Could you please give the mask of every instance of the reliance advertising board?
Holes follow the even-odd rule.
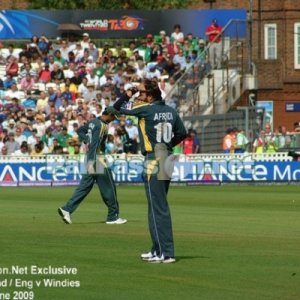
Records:
[[[181,162],[174,162],[171,166],[167,166],[166,171],[169,175],[172,169],[171,178],[172,182],[178,182],[190,184],[231,183],[229,182],[290,182],[300,180],[300,162],[284,161],[285,162],[267,161],[243,161],[236,158],[231,160],[221,160]],[[83,163],[75,160],[70,160],[50,162],[50,163],[46,160],[39,162],[20,162],[8,163],[0,162],[0,185],[4,186],[49,185],[72,185],[77,184],[81,177],[86,171]],[[148,167],[142,159],[128,160],[118,159],[108,163],[112,171],[114,178],[117,183],[139,183],[143,182],[143,173]],[[101,170],[96,168],[97,172],[101,172]]]

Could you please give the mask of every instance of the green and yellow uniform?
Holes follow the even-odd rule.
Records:
[[[167,177],[164,170],[166,158],[172,153],[172,148],[181,142],[186,136],[186,130],[182,121],[174,109],[166,105],[164,101],[156,101],[151,104],[142,102],[135,106],[130,110],[121,108],[120,113],[137,117],[138,119],[138,127],[142,153],[145,157],[144,183],[148,204],[148,220],[150,233],[152,241],[152,247],[151,252],[159,256],[170,257],[174,257],[174,246],[171,217],[167,199],[167,195],[171,178]]]
[[[63,210],[73,213],[86,196],[89,194],[95,182],[98,186],[101,195],[104,202],[108,209],[107,221],[113,221],[118,219],[119,211],[119,205],[118,203],[115,185],[112,175],[111,170],[104,164],[99,174],[96,166],[98,165],[97,160],[102,152],[104,153],[105,145],[108,129],[106,123],[98,119],[94,119],[78,129],[77,133],[81,142],[83,142],[88,145],[89,149],[86,155],[87,163],[87,173],[82,175],[82,178],[79,185],[70,199],[63,208]]]

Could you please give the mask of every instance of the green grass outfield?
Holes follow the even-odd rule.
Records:
[[[34,299],[45,300],[124,300],[154,300],[174,299],[183,300],[201,299],[210,300],[231,300],[262,299],[279,300],[300,299],[300,186],[271,186],[171,187],[169,201],[172,213],[177,263],[173,264],[151,264],[140,261],[139,254],[150,247],[146,217],[146,202],[143,187],[118,187],[122,215],[130,221],[124,225],[105,225],[106,208],[100,199],[96,187],[72,216],[73,225],[65,225],[57,214],[57,208],[67,200],[73,191],[74,187],[44,188],[0,188],[0,270],[15,265],[22,267],[37,265],[41,267],[53,266],[58,267],[66,266],[77,268],[78,275],[0,275],[0,296],[5,292],[12,292],[11,288],[2,287],[6,280],[9,285],[11,278],[18,278],[26,281],[47,278],[54,278],[61,281],[65,279],[80,281],[80,288],[55,288],[33,287]],[[14,288],[17,291],[31,291],[25,288]]]

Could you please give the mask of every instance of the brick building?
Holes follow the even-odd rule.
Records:
[[[0,9],[26,9],[28,6],[28,1],[24,0],[1,0],[0,3]]]
[[[286,107],[287,103],[300,103],[300,1],[290,0],[253,0],[252,53],[253,61],[257,69],[258,79],[258,101],[273,101],[274,111],[274,126],[285,125],[292,131],[294,122],[300,122],[300,112],[287,112]],[[199,0],[198,4],[194,5],[194,9],[207,9],[211,8],[220,9],[230,9],[243,8],[249,10],[251,0],[215,0],[212,4],[202,0]],[[0,3],[0,9],[26,8],[26,0],[2,0]],[[244,95],[238,105],[246,105],[248,101],[246,95]]]
[[[274,113],[274,126],[285,125],[292,131],[294,122],[300,122],[300,112],[286,112],[286,105],[289,103],[300,103],[300,1],[286,0],[253,0],[252,52],[253,61],[257,69],[258,81],[258,101],[273,101]],[[250,0],[230,0],[226,1],[218,0],[211,4],[213,8],[246,8],[249,12]],[[201,0],[197,8],[210,8],[210,3],[205,3]],[[247,105],[247,99],[245,94],[239,104]]]

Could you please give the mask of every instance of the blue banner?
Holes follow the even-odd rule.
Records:
[[[300,112],[300,102],[295,102],[291,103],[289,102],[285,104],[285,111],[288,112]]]
[[[246,21],[246,10],[238,9],[229,10],[222,9],[218,10],[153,10],[149,11],[133,10],[111,10],[107,11],[103,10],[57,10],[53,11],[41,10],[4,10],[0,11],[0,39],[29,39],[34,35],[38,36],[45,35],[49,38],[54,38],[61,35],[62,32],[57,29],[60,24],[74,24],[79,26],[83,32],[88,32],[91,38],[126,38],[145,37],[147,33],[158,34],[160,30],[165,30],[169,36],[174,31],[173,27],[176,23],[181,24],[182,30],[185,34],[191,33],[197,37],[205,38],[205,34],[206,28],[210,25],[213,18],[218,20],[219,25],[224,26],[232,19]],[[246,22],[243,22],[237,26],[234,26],[225,32],[225,36],[233,36],[243,38],[246,34]]]
[[[222,182],[226,183],[235,182],[288,182],[300,180],[300,162],[296,162],[286,161],[282,162],[270,161],[245,161],[236,159],[230,160],[203,161],[183,162],[175,162],[168,170],[173,170],[172,177],[173,182],[197,183]],[[79,161],[73,160],[67,160],[63,163],[50,163],[46,161],[40,162],[20,162],[10,163],[0,162],[0,185],[14,186],[18,184],[24,186],[29,185],[33,186],[38,185],[51,185],[56,186],[63,185],[74,185],[80,180],[82,172],[82,168]],[[142,175],[146,169],[146,165],[144,161],[139,159],[128,161],[119,159],[108,164],[113,173],[114,178],[117,183],[139,183],[143,182]]]

